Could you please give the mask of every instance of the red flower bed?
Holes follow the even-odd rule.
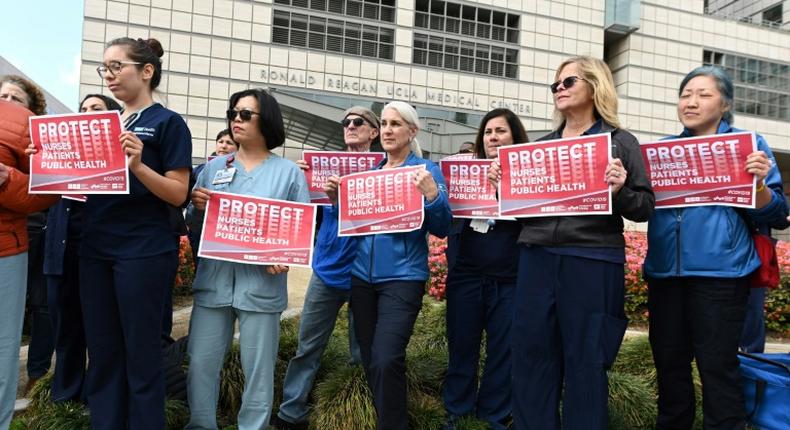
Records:
[[[631,322],[646,323],[648,318],[647,301],[647,285],[642,276],[642,266],[647,250],[647,241],[645,233],[637,232],[626,232],[625,297],[625,307],[626,313]],[[780,288],[768,291],[766,297],[766,326],[771,334],[790,338],[790,243],[781,241],[776,244],[780,269],[782,274],[782,282]],[[445,252],[447,246],[446,240],[430,236],[429,243],[429,261],[430,277],[428,285],[428,293],[438,300],[443,300],[445,295],[447,268]]]

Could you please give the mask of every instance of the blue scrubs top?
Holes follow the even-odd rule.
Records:
[[[80,256],[101,259],[127,259],[148,257],[176,250],[178,245],[176,227],[172,225],[170,215],[173,207],[153,194],[130,172],[130,195],[91,195],[86,204],[84,213],[83,238],[80,250]],[[191,168],[192,139],[189,129],[180,115],[156,103],[141,111],[125,124],[127,130],[134,132],[143,143],[142,162],[156,172],[160,174],[181,168]]]
[[[240,310],[256,312],[283,312],[287,306],[287,273],[273,275],[266,272],[266,266],[207,259],[201,259],[193,286],[195,304],[211,308],[231,306]],[[271,153],[266,160],[248,172],[238,160],[234,159],[228,163],[230,155],[220,156],[210,161],[199,175],[195,186],[223,192],[306,203],[310,201],[308,187],[304,174],[294,162]],[[237,170],[230,183],[212,184],[217,172],[226,168],[226,164],[233,166]],[[194,216],[196,221],[202,221],[205,211],[199,211],[190,205],[190,217]]]

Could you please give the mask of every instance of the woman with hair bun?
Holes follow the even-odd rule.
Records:
[[[170,219],[171,208],[180,206],[187,199],[192,145],[190,132],[180,115],[153,101],[152,94],[161,81],[163,48],[156,39],[119,38],[109,42],[97,71],[115,97],[126,105],[121,115],[125,129],[120,136],[122,147],[129,160],[130,195],[92,195],[86,203],[80,258],[80,296],[83,308],[89,364],[85,393],[90,410],[93,429],[164,429],[165,387],[162,366],[161,332],[165,295],[169,290],[178,264],[178,241]]]

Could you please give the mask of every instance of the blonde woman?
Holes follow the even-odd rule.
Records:
[[[516,429],[606,429],[608,385],[606,373],[617,353],[627,324],[624,313],[624,278],[625,246],[622,217],[635,221],[646,221],[653,213],[654,199],[636,138],[621,127],[617,117],[617,98],[611,73],[603,60],[587,57],[576,57],[564,61],[557,70],[554,83],[550,85],[554,100],[557,129],[539,140],[567,138],[610,132],[612,160],[606,168],[604,180],[610,185],[613,196],[613,215],[525,218],[518,242],[521,246],[512,329],[513,391],[513,414]],[[501,171],[495,161],[488,176],[493,181],[499,181]],[[557,413],[562,392],[563,396],[562,421]]]

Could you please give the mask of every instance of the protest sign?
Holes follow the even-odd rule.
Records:
[[[364,172],[372,169],[385,158],[385,154],[380,152],[344,152],[314,151],[304,150],[303,157],[309,167],[305,172],[312,203],[323,204],[332,204],[324,191],[324,185],[330,176],[344,176],[353,173]]]
[[[756,138],[753,132],[744,132],[675,139],[646,143],[640,145],[647,172],[655,195],[655,207],[661,208],[720,205],[749,208],[755,208],[756,182],[755,176],[745,171],[745,161],[748,155],[756,150]]]
[[[284,265],[310,267],[312,259],[313,243],[315,232],[315,205],[295,202],[261,198],[214,191],[207,204],[198,256],[212,259],[243,263],[263,265],[280,264]]]
[[[611,192],[609,186],[605,181],[605,171],[610,159],[610,148],[611,134],[601,134],[499,147],[498,154],[502,175],[498,188],[500,216],[525,217],[536,217],[566,215],[592,215],[611,214]]]
[[[350,174],[342,177],[339,190],[339,236],[350,236],[383,233],[407,232],[421,228],[424,217],[423,211],[424,205],[423,196],[413,182],[413,174],[424,169],[424,165],[420,165]]]
[[[495,218],[499,217],[499,211],[496,190],[489,182],[487,176],[491,160],[480,159],[443,158],[440,162],[441,171],[448,184],[448,199],[454,218]]]
[[[129,194],[128,162],[120,143],[119,137],[122,131],[120,116],[117,111],[96,112],[59,115],[36,116],[29,119],[31,140],[38,152],[31,156],[29,192],[35,194]]]

